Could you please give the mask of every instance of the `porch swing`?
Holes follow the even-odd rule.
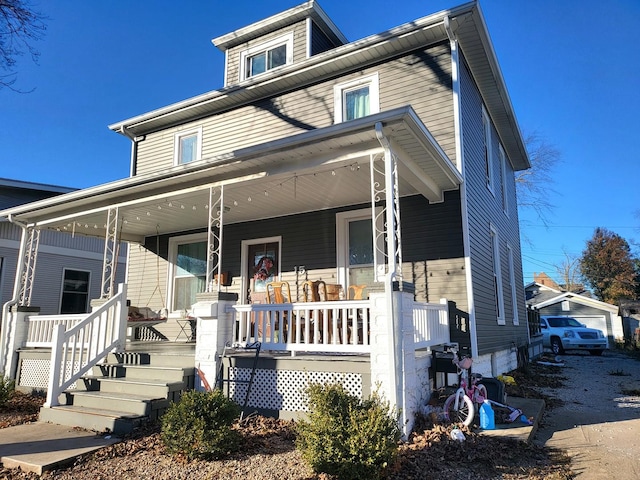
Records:
[[[168,317],[168,312],[164,296],[162,294],[160,287],[159,258],[159,227],[156,225],[156,284],[144,307],[128,306],[128,317],[127,326],[132,329],[132,340],[149,340],[154,339],[169,340],[154,328],[155,325],[166,322]],[[160,296],[162,307],[159,312],[155,312],[148,306],[157,291]],[[142,272],[144,273],[146,261],[146,255],[142,267]],[[147,333],[148,338],[141,338],[143,331]],[[142,283],[139,288],[142,289]]]

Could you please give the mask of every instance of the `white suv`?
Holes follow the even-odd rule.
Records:
[[[562,354],[566,350],[586,350],[592,355],[602,355],[603,351],[607,349],[607,339],[601,330],[589,328],[579,322],[575,319],[570,317],[550,316],[540,317],[540,325],[543,338],[543,346],[551,348],[554,354]]]

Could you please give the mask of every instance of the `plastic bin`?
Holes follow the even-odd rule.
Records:
[[[483,377],[480,382],[486,387],[487,391],[488,398],[493,401],[503,404],[506,404],[506,396],[505,387],[504,383],[497,379],[492,377]]]

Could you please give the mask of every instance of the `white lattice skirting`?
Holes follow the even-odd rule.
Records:
[[[49,359],[27,359],[22,360],[20,364],[20,370],[18,386],[37,389],[45,389],[48,387],[48,383],[51,360]],[[72,362],[67,362],[66,367],[68,372],[72,366]],[[74,362],[73,368],[79,368],[79,362]],[[69,387],[71,388],[75,388],[75,383]]]
[[[256,370],[254,379],[249,398],[248,406],[256,408],[294,412],[301,411],[308,411],[304,393],[305,388],[312,383],[327,383],[340,382],[349,393],[362,398],[362,374],[353,373],[314,372],[306,371],[278,370]],[[229,371],[229,394],[232,399],[242,405],[245,399],[247,384],[241,383],[233,383],[233,381],[249,381],[251,369],[232,367]]]

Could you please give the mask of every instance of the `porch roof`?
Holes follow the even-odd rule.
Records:
[[[210,188],[217,189],[224,185],[224,224],[235,223],[371,202],[370,155],[383,152],[376,133],[376,124],[380,125],[398,159],[399,192],[401,196],[420,194],[432,202],[443,201],[443,191],[456,189],[462,183],[462,177],[411,107],[407,106],[324,128],[314,130],[154,173],[136,176],[0,211],[0,215],[31,226],[104,237],[108,208],[118,207],[120,239],[142,243],[145,236],[200,229],[207,225]]]

